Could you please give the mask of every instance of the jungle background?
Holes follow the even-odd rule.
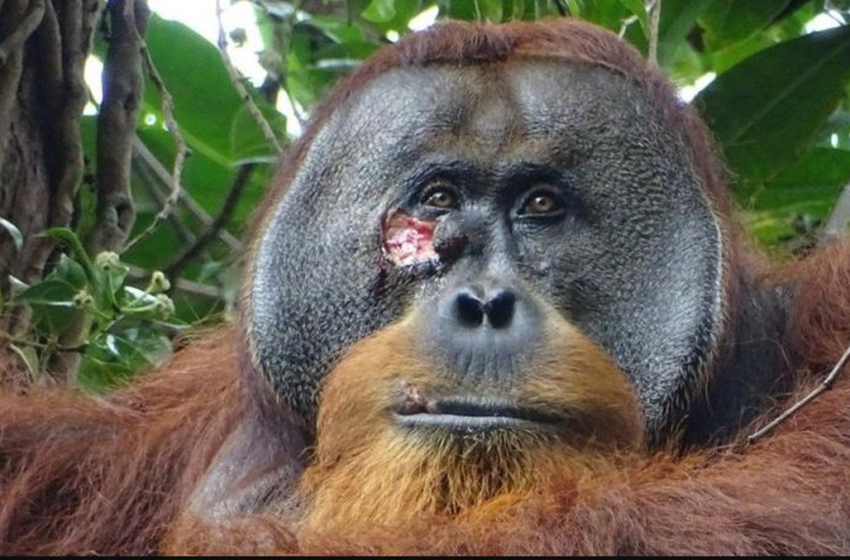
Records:
[[[800,255],[844,233],[850,213],[850,0],[371,0],[176,0],[217,18],[219,40],[210,42],[185,25],[160,18],[144,0],[0,0],[0,354],[0,390],[24,390],[32,384],[65,384],[101,392],[169,359],[182,334],[226,319],[237,294],[244,237],[275,163],[307,122],[312,109],[334,83],[380,47],[432,22],[450,18],[498,22],[549,17],[578,17],[603,26],[626,38],[664,71],[708,122],[728,162],[734,195],[745,224],[765,250],[778,259]],[[225,24],[229,11],[250,6],[251,29]],[[102,68],[102,97],[85,78],[87,68]],[[259,64],[260,76],[249,79],[236,61],[248,58]],[[247,37],[259,30],[260,48]]]

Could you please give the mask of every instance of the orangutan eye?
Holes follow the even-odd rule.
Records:
[[[517,214],[523,217],[544,217],[556,215],[563,211],[564,207],[562,196],[548,189],[541,189],[532,193],[526,198]]]
[[[455,190],[451,186],[440,183],[429,187],[423,194],[420,204],[440,209],[453,209],[458,208],[459,200]]]

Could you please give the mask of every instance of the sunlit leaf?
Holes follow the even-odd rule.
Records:
[[[372,0],[367,8],[361,14],[364,19],[375,23],[390,21],[395,15],[394,0]]]

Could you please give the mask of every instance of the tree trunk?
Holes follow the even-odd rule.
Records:
[[[72,225],[75,201],[84,171],[79,119],[88,98],[82,71],[90,51],[94,29],[102,9],[103,0],[0,0],[0,216],[13,223],[24,235],[22,250],[17,251],[9,235],[0,232],[0,289],[6,297],[9,293],[9,274],[29,283],[40,279],[55,243],[37,235],[45,229]],[[5,316],[2,328],[13,333],[26,327],[26,318],[17,314]]]
[[[83,68],[92,48],[93,35],[107,4],[106,0],[0,0],[0,216],[18,228],[23,235],[23,246],[17,250],[12,236],[0,226],[0,302],[10,297],[10,275],[28,284],[40,281],[55,255],[56,242],[38,235],[49,228],[74,226],[79,191],[85,171],[80,122],[88,97]],[[98,159],[95,176],[98,204],[99,236],[89,246],[94,250],[115,249],[123,245],[134,216],[129,190],[130,156],[142,86],[143,38],[148,16],[147,0],[108,0],[111,29],[104,80],[104,101],[99,118]],[[0,324],[0,331],[13,337],[25,332],[30,322],[25,309],[6,305]],[[61,356],[51,362],[64,365],[55,374],[65,380],[72,378],[75,357]],[[61,342],[70,345],[85,336],[85,322],[66,332]],[[0,386],[8,382],[8,375],[0,370]]]

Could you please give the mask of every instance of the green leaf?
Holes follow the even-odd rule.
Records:
[[[850,179],[850,151],[830,148],[814,148],[796,163],[790,166],[750,195],[748,199],[741,201],[750,209],[762,211],[799,211],[798,205],[810,203],[823,205],[824,209],[831,209],[838,198],[844,186]]]
[[[709,69],[718,74],[722,74],[743,61],[759,52],[775,46],[777,42],[774,37],[767,33],[757,33],[749,39],[735,43],[728,47],[708,53],[705,56]]]
[[[622,2],[596,2],[584,3],[582,11],[582,19],[604,27],[615,32],[619,32],[624,20],[630,16],[630,11]]]
[[[176,118],[187,143],[195,154],[202,154],[227,168],[234,156],[245,157],[272,151],[265,141],[260,128],[255,122],[242,121],[242,126],[249,126],[256,140],[248,151],[243,143],[233,144],[235,120],[244,110],[244,105],[234,89],[217,48],[205,39],[184,25],[154,16],[150,22],[146,37],[146,43],[155,64],[174,100]],[[157,126],[161,128],[163,121],[159,95],[154,84],[147,82],[139,122],[143,122],[148,114],[158,117]],[[255,101],[262,107],[268,105],[259,100]],[[245,142],[245,135],[241,134],[240,141]]]
[[[88,285],[88,280],[83,267],[77,262],[63,254],[60,258],[60,260],[53,272],[50,274],[50,278],[54,278],[66,282],[78,291],[83,289]]]
[[[395,14],[394,0],[372,0],[367,8],[361,13],[362,17],[368,21],[377,23],[390,21],[394,18]]]
[[[523,18],[525,10],[525,0],[505,0],[506,2],[505,12],[510,14],[510,20],[520,20]]]
[[[503,4],[502,0],[479,0],[479,4],[483,17],[488,21],[496,23],[501,23],[503,16]]]
[[[738,199],[743,208],[748,210],[748,228],[764,243],[773,245],[785,238],[796,236],[794,221],[803,215],[814,221],[823,220],[831,211],[850,178],[850,151],[830,148],[814,148],[798,161],[764,184],[756,188],[739,193]]]
[[[98,267],[95,273],[101,285],[105,287],[105,291],[110,295],[110,303],[115,304],[115,294],[122,289],[125,280],[129,272],[129,268],[121,262],[117,265],[109,266],[108,268]]]
[[[17,251],[20,251],[23,244],[23,236],[19,229],[12,223],[5,219],[0,218],[0,227],[3,227],[9,234],[12,238],[14,244]]]
[[[464,20],[474,20],[478,18],[480,13],[477,6],[477,0],[447,0],[441,3],[441,14],[442,18],[446,18]],[[527,16],[527,7],[526,14]]]
[[[645,37],[649,38],[649,25],[648,14],[644,0],[620,0],[621,3],[633,14],[638,18]]]
[[[166,337],[148,328],[131,329],[120,335],[107,333],[97,337],[91,341],[83,358],[78,376],[78,385],[85,389],[94,392],[103,392],[121,385],[141,371],[160,364],[167,360],[171,353],[171,343]]]
[[[130,306],[151,305],[157,301],[155,296],[137,288],[130,286],[125,286],[119,295],[119,302],[122,307]]]
[[[705,30],[705,42],[712,50],[724,47],[749,38],[769,25],[789,4],[791,0],[725,0],[711,3],[705,11],[700,20]]]
[[[63,243],[71,249],[76,259],[81,265],[91,285],[98,286],[94,271],[94,267],[78,236],[71,230],[67,228],[53,228],[45,231],[41,235],[49,237]]]
[[[796,160],[808,147],[813,137],[842,99],[850,74],[850,25],[805,36],[762,51],[721,75],[698,96],[695,102],[721,143],[730,165],[743,181],[756,182],[770,177]]]
[[[664,67],[671,61],[675,59],[677,50],[681,48],[686,38],[695,25],[697,20],[706,8],[710,5],[713,0],[663,0],[661,7],[659,26],[659,40],[658,53],[659,63]]]
[[[80,291],[65,280],[58,279],[54,278],[43,281],[30,287],[16,297],[14,301],[35,305],[66,307],[74,307],[73,298]]]
[[[186,193],[210,214],[217,213],[235,175],[237,162],[243,160],[271,161],[277,157],[234,89],[216,47],[184,25],[152,17],[147,35],[147,46],[166,86],[174,98],[175,114],[182,134],[193,155],[186,161],[181,180]],[[158,93],[153,85],[147,82],[136,133],[168,172],[172,169],[175,152],[174,142],[163,126],[164,122]],[[125,257],[128,262],[146,269],[164,267],[183,242],[171,225],[166,222],[136,245]],[[238,204],[230,230],[238,231],[260,200],[268,182],[269,168],[264,166],[253,174]],[[140,183],[143,176],[134,173],[134,196],[138,212],[133,234],[137,234],[150,223],[160,206]],[[275,131],[284,132],[286,120],[261,99],[256,99],[257,104]],[[174,213],[192,228],[198,227],[178,209]],[[95,128],[84,122],[83,132],[89,139]],[[93,143],[87,141],[87,156],[93,160]],[[211,252],[221,251],[220,247],[210,247]]]
[[[217,212],[235,174],[235,162],[243,159],[276,157],[257,124],[247,113],[245,106],[235,91],[216,47],[184,25],[152,17],[146,39],[149,51],[174,101],[176,118],[192,156],[186,162],[182,179],[183,186],[187,193],[209,213]],[[138,136],[168,171],[172,168],[175,151],[173,140],[163,125],[164,121],[156,88],[147,82],[137,130]],[[135,246],[127,258],[128,262],[147,268],[164,266],[179,242],[172,230],[165,226]],[[238,224],[246,219],[264,191],[268,175],[268,168],[254,174],[238,206],[234,221]],[[254,99],[274,130],[283,132],[286,120],[261,99]],[[145,228],[159,208],[140,208],[133,235]]]

